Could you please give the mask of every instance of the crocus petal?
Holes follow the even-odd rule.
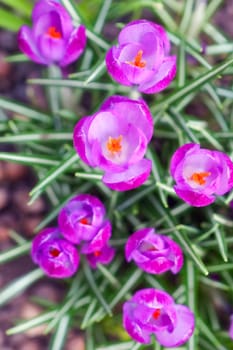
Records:
[[[18,35],[18,41],[19,49],[27,56],[32,60],[38,63],[43,64],[47,64],[47,60],[43,57],[41,55],[38,50],[38,49],[35,44],[35,40],[31,30],[28,26],[24,25],[20,28]]]
[[[139,86],[138,90],[147,94],[157,93],[165,89],[171,82],[174,78],[176,74],[176,56],[170,56],[165,58],[164,59],[164,60],[157,72],[154,73],[153,78],[154,79],[149,79],[145,82],[142,82]]]
[[[61,5],[58,1],[48,0],[39,0],[41,1],[37,1],[33,9],[32,14],[32,21],[35,22],[43,15],[44,15],[50,12],[56,13],[60,18],[61,19],[62,31],[65,38],[69,36],[73,29],[73,26],[71,18],[69,14],[66,10],[64,6]]]
[[[56,278],[67,278],[71,276],[75,273],[78,268],[79,262],[79,256],[75,247],[69,242],[62,238],[60,230],[55,227],[42,230],[34,239],[32,243],[31,252],[32,259],[35,263],[39,265],[46,275]]]
[[[91,117],[83,117],[76,125],[73,132],[73,139],[74,147],[82,160],[86,163],[91,166],[96,166],[96,165],[93,161],[92,153],[91,152],[91,148],[88,142],[87,138],[89,127],[91,123],[93,118]]]
[[[231,339],[233,340],[233,315],[231,315],[230,320],[230,324],[229,331],[228,332]]]
[[[60,66],[63,67],[73,62],[78,59],[83,52],[85,48],[86,44],[86,40],[85,27],[81,24],[78,28],[74,29],[69,38],[68,43],[67,41],[66,51],[63,58],[60,62]]]
[[[188,143],[178,148],[173,155],[170,162],[170,172],[173,177],[175,176],[175,172],[177,167],[183,161],[185,157],[187,152],[192,151],[194,152],[199,150],[200,149],[200,145],[192,143]]]
[[[132,300],[137,303],[146,304],[148,307],[155,308],[155,309],[162,306],[166,306],[173,305],[174,303],[174,299],[167,293],[163,291],[152,288],[146,288],[138,291],[134,294]]]
[[[87,254],[86,257],[89,264],[93,269],[97,268],[97,264],[102,264],[106,265],[110,263],[114,257],[115,253],[115,249],[111,247],[107,246],[103,246],[105,247],[102,247],[101,251],[97,251],[98,254],[95,254],[95,252],[91,254]]]
[[[105,173],[103,177],[103,181],[106,185],[107,186],[113,190],[122,191],[130,190],[134,188],[138,187],[144,183],[148,178],[150,174],[152,166],[152,164],[151,160],[143,159],[141,161],[137,163],[132,165],[124,171],[118,173],[114,173],[106,172]]]
[[[137,322],[135,322],[133,315],[133,307],[131,303],[132,302],[125,302],[123,306],[123,325],[125,329],[133,339],[141,343],[145,344],[149,344],[150,342],[150,334],[147,330],[142,328]]]
[[[174,326],[172,333],[167,330],[160,331],[155,333],[157,339],[160,344],[166,347],[177,347],[181,345],[187,341],[192,335],[194,330],[195,325],[195,321],[194,316],[190,309],[187,307],[183,305],[174,305],[175,308],[177,313],[177,322]]]
[[[154,230],[153,228],[146,228],[137,231],[132,234],[127,241],[125,247],[125,255],[126,259],[128,262],[132,260],[132,256],[133,252],[137,249],[142,239],[144,239],[147,234],[151,232],[152,232],[153,234]]]
[[[168,237],[164,237],[165,241],[169,244],[169,250],[170,252],[168,258],[172,261],[173,265],[171,268],[171,272],[175,274],[179,272],[181,269],[183,265],[183,255],[182,250],[178,244]]]
[[[38,40],[38,46],[40,50],[41,54],[47,61],[50,65],[53,62],[59,62],[62,58],[64,54],[65,50],[65,42],[62,40],[54,39],[48,36],[44,35],[45,36],[41,36]]]
[[[174,186],[174,189],[177,195],[186,202],[192,206],[199,207],[205,206],[209,205],[215,201],[215,196],[211,195],[208,196],[203,193],[199,192],[192,191],[187,189],[181,189],[177,187],[179,186]]]
[[[124,71],[123,71],[121,67],[121,63],[117,58],[116,60],[117,53],[116,55],[117,48],[113,47],[111,48],[110,48],[106,55],[106,56],[105,60],[107,69],[110,73],[114,80],[119,83],[130,87],[131,83],[126,76]]]
[[[106,221],[93,238],[93,239],[87,242],[83,245],[81,249],[81,253],[85,254],[89,254],[94,252],[97,251],[101,251],[103,247],[104,247],[111,236],[111,223],[108,221]]]
[[[160,40],[164,43],[164,47],[166,51],[166,54],[170,49],[170,44],[169,40],[165,31],[161,26],[149,21],[142,19],[138,20],[136,20],[131,22],[124,27],[121,31],[119,35],[118,40],[120,45],[125,44],[131,42],[139,42],[141,41],[143,36],[148,33],[153,33],[160,38],[162,38]]]
[[[149,260],[149,258],[147,262],[139,262],[141,263],[136,262],[136,263],[139,267],[140,268],[146,272],[152,274],[161,274],[167,271],[172,268],[173,264],[172,262],[167,259],[168,258],[161,256],[163,257],[158,257],[153,260]]]
[[[125,119],[127,123],[132,123],[142,130],[146,136],[148,141],[150,141],[153,133],[153,119],[149,108],[143,99],[138,100],[134,100],[127,98],[129,97],[123,96],[113,95],[104,101],[101,107],[101,110],[109,110],[116,116],[120,115]]]

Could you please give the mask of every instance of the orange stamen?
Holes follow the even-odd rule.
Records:
[[[161,314],[161,310],[159,309],[155,309],[155,310],[152,315],[152,316],[156,321],[158,319]]]
[[[101,254],[101,252],[99,251],[94,251],[94,253],[93,253],[95,257],[99,257]]]
[[[52,26],[50,28],[49,26],[47,33],[51,38],[56,39],[60,39],[62,38],[62,34],[58,31],[57,31],[56,27]]]
[[[143,68],[146,66],[146,61],[144,60],[142,60],[143,51],[141,50],[139,50],[133,61],[125,62],[136,67]]]
[[[206,183],[206,179],[204,179],[212,174],[209,172],[196,172],[195,174],[194,172],[190,178],[190,179],[200,185],[204,185]]]
[[[89,223],[88,219],[84,217],[85,218],[80,219],[79,222],[80,223],[85,225],[89,225]]]
[[[120,136],[116,138],[112,138],[111,135],[108,139],[107,144],[106,146],[109,152],[110,151],[112,153],[119,153],[122,149],[122,145],[121,143],[123,138],[121,134]]]
[[[59,249],[55,248],[51,248],[49,251],[50,255],[55,258],[59,256],[60,254],[60,253]]]

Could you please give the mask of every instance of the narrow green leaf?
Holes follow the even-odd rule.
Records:
[[[198,318],[197,322],[199,330],[200,328],[203,334],[204,333],[206,337],[211,344],[213,344],[214,348],[214,349],[219,350],[230,350],[226,348],[225,348],[217,338],[210,328],[207,325],[201,318]]]
[[[25,24],[25,20],[22,18],[16,16],[15,13],[13,13],[8,10],[6,10],[2,8],[0,8],[0,27],[11,31],[18,31],[20,27],[24,24]]]
[[[67,158],[67,159],[63,161],[50,170],[46,175],[44,179],[43,179],[31,190],[30,195],[32,198],[37,195],[38,192],[39,194],[44,191],[47,186],[53,181],[57,179],[57,178],[71,167],[79,159],[77,153],[73,152]]]
[[[71,319],[70,315],[67,313],[61,318],[54,334],[53,335],[51,343],[49,347],[50,350],[60,350],[64,349],[64,345],[68,335],[69,327],[69,326]]]
[[[109,316],[112,316],[112,313],[111,308],[105,300],[104,297],[99,290],[98,286],[97,286],[94,278],[92,272],[86,262],[83,265],[83,270],[87,280],[95,295],[106,312]]]
[[[212,79],[217,78],[219,75],[221,73],[228,67],[233,64],[233,59],[230,59],[207,71],[206,73],[202,74],[191,82],[170,95],[157,104],[153,111],[154,112],[161,109],[161,108],[165,108],[174,103],[178,103],[180,99],[184,98],[186,96],[191,93],[191,92],[196,91],[202,86]]]
[[[0,256],[0,264],[3,264],[12,260],[16,259],[21,256],[27,254],[29,251],[31,246],[31,242],[26,242],[19,246],[8,250],[1,253]]]
[[[0,143],[17,143],[36,142],[43,142],[43,143],[59,141],[72,141],[73,138],[72,133],[68,133],[64,132],[65,133],[59,132],[48,132],[44,133],[31,133],[25,134],[21,133],[16,135],[2,136],[0,139]]]
[[[7,335],[11,335],[19,333],[23,333],[38,326],[42,324],[44,324],[51,320],[55,316],[56,312],[57,311],[51,311],[42,314],[36,317],[21,323],[18,325],[7,330]]]
[[[20,0],[20,2],[18,2],[14,0],[1,0],[1,2],[8,6],[12,8],[13,11],[16,10],[22,14],[29,17],[31,16],[32,9],[33,5],[31,1],[29,0]],[[0,22],[1,24],[1,20],[0,18]],[[15,18],[15,15],[14,16]]]
[[[13,101],[0,97],[0,107],[7,110],[23,115],[31,119],[37,120],[41,122],[50,123],[51,121],[51,117],[48,116],[48,115],[41,112],[25,106],[19,103],[20,102]]]
[[[36,269],[29,273],[19,278],[18,278],[12,282],[0,291],[0,306],[4,305],[5,304],[13,298],[24,291],[27,288],[35,282],[44,276],[44,274],[41,269]]]
[[[31,166],[36,165],[41,166],[39,165],[46,166],[53,166],[58,164],[58,161],[57,161],[53,159],[46,158],[43,156],[35,156],[37,155],[32,156],[20,154],[8,153],[0,152],[0,160],[5,160],[10,162],[14,162]]]

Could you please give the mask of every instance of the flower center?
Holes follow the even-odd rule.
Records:
[[[95,257],[99,257],[101,255],[101,251],[97,251],[99,250],[95,251],[93,252],[95,253],[93,253]]]
[[[83,224],[84,225],[90,225],[90,223],[88,219],[89,218],[83,217],[85,218],[81,218],[79,221],[79,223]]]
[[[152,317],[156,320],[160,317],[161,313],[161,310],[159,309],[155,309],[155,310],[152,315]]]
[[[52,26],[50,28],[49,26],[47,33],[51,38],[56,39],[60,39],[62,38],[62,34],[55,28],[57,27]]]
[[[199,185],[204,185],[206,182],[206,178],[210,176],[212,174],[209,172],[195,172],[195,174],[194,172],[190,178],[190,179]]]
[[[129,61],[125,62],[136,67],[143,68],[146,66],[146,61],[144,60],[142,60],[143,50],[139,50],[136,55],[133,61]]]
[[[119,153],[122,149],[122,140],[123,138],[121,134],[119,137],[113,138],[110,136],[109,136],[106,146],[108,151],[114,154],[115,153]]]
[[[59,256],[60,254],[60,250],[56,248],[50,248],[49,253],[51,256],[55,258]]]

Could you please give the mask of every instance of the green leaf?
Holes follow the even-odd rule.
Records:
[[[12,8],[12,10],[15,10],[25,16],[26,16],[30,17],[31,15],[33,4],[30,0],[22,0],[18,1],[12,0],[1,0],[1,2],[8,6]],[[16,18],[15,14],[14,13],[14,18]],[[0,22],[1,24],[1,20],[0,18]]]
[[[0,306],[4,305],[5,304],[13,298],[14,298],[19,294],[21,293],[35,282],[44,276],[44,274],[41,269],[36,269],[25,275],[15,280],[8,285],[0,291]]]

